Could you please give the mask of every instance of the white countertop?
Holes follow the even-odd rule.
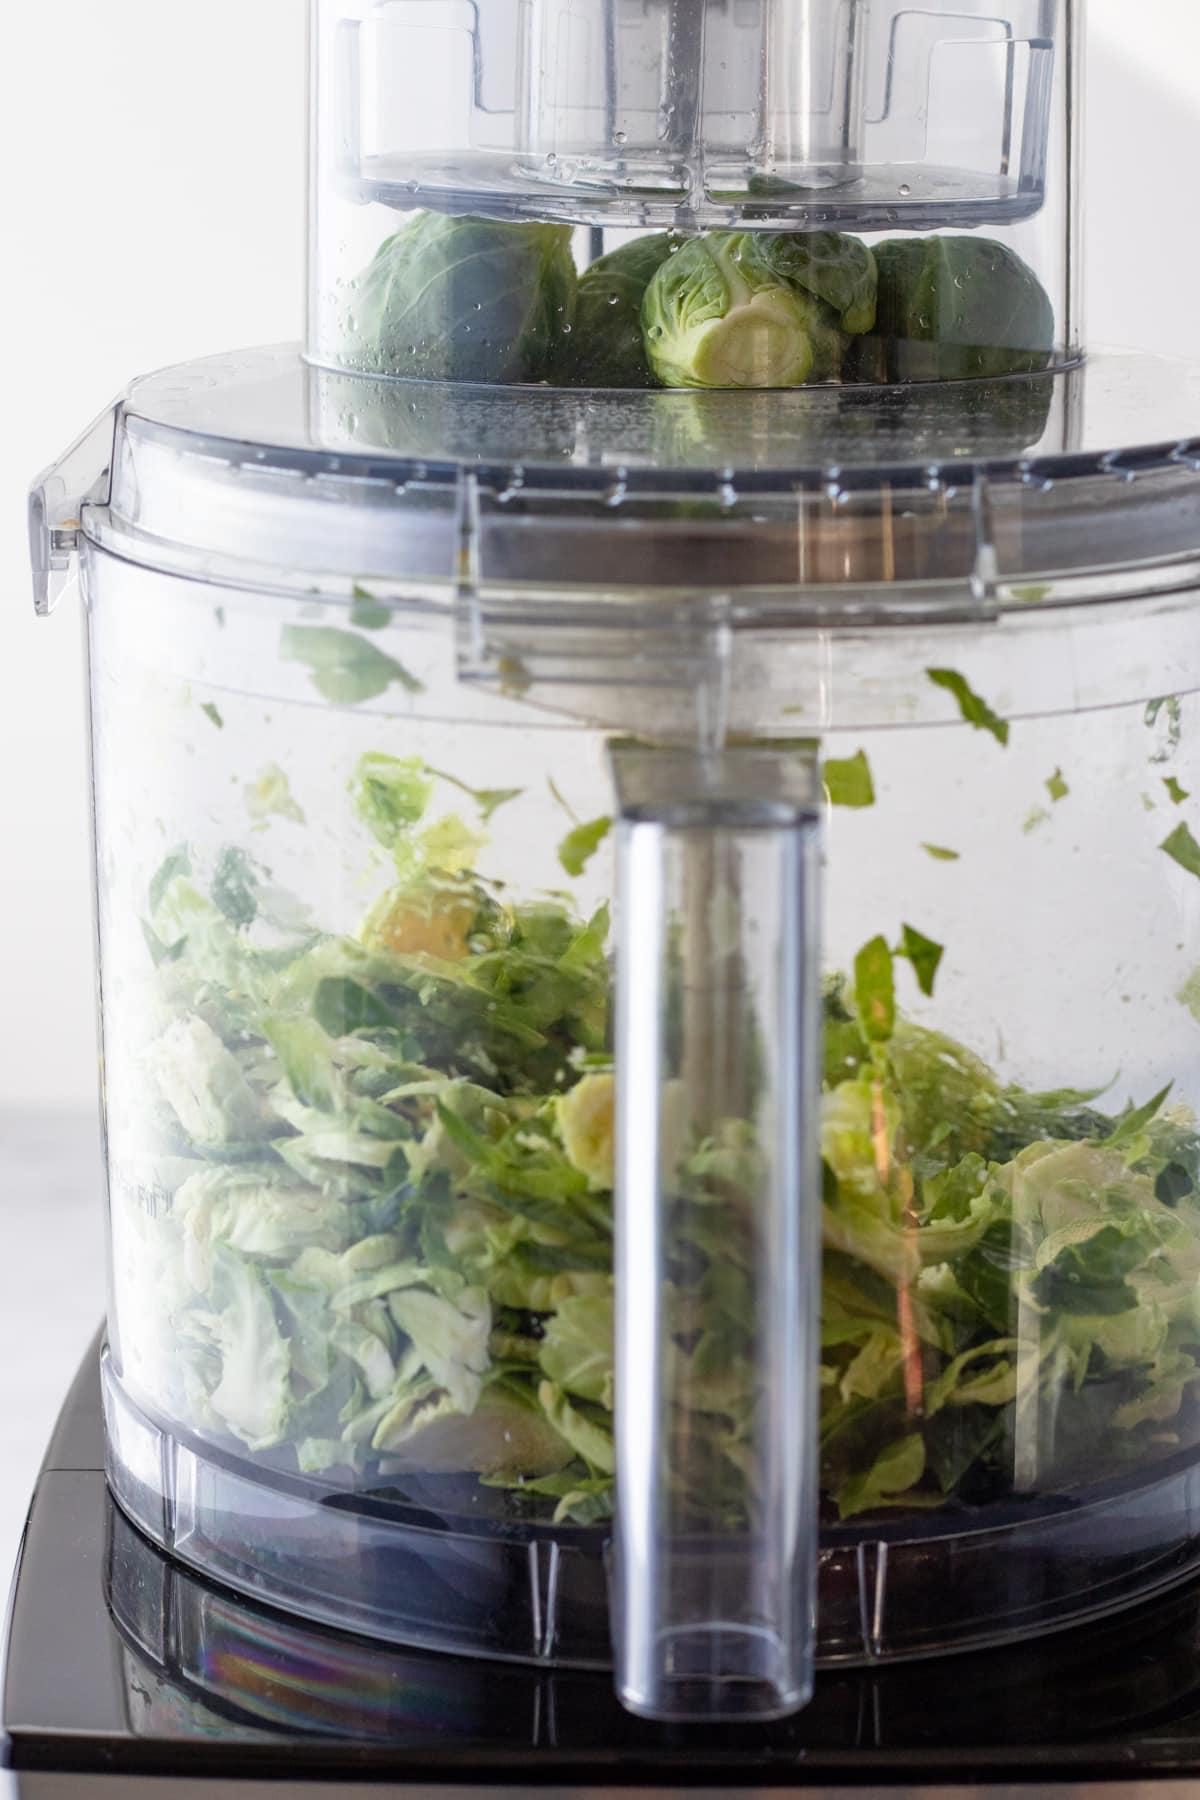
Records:
[[[5,1422],[0,1503],[0,1605],[1,1609],[31,1492],[54,1420],[82,1355],[101,1320],[104,1311],[105,1229],[98,1121],[92,1112],[21,1112],[0,1108],[0,1414]]]

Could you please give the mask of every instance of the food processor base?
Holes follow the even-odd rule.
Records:
[[[106,1350],[101,1356],[109,1484],[120,1507],[154,1543],[204,1576],[299,1617],[413,1649],[522,1663],[545,1669],[606,1670],[611,1666],[607,1534],[603,1529],[515,1521],[483,1506],[495,1497],[472,1480],[422,1478],[405,1487],[356,1492],[265,1466],[214,1444],[167,1430],[130,1398]],[[934,1515],[914,1513],[823,1529],[819,1571],[818,1666],[864,1666],[1008,1644],[1104,1617],[1185,1581],[1200,1568],[1200,1465],[1191,1451],[1087,1489]]]
[[[659,1793],[798,1789],[853,1800],[889,1787],[910,1796],[947,1791],[1007,1794],[1026,1783],[1042,1795],[1133,1796],[1150,1776],[1166,1800],[1200,1773],[1200,1588],[1190,1583],[1103,1624],[971,1658],[822,1673],[812,1705],[793,1719],[757,1727],[664,1728],[631,1718],[616,1702],[608,1676],[414,1652],[316,1627],[237,1595],[156,1549],[110,1500],[104,1479],[98,1355],[92,1351],[66,1403],[34,1496],[10,1613],[3,1694],[3,1763],[0,1790],[26,1800],[164,1799],[215,1794],[321,1797],[355,1791],[431,1796],[489,1792],[504,1800],[528,1793],[594,1795],[637,1786]]]

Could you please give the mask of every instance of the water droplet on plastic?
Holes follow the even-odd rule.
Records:
[[[611,293],[608,297],[608,303],[612,306],[618,305],[620,297],[617,293]]]
[[[474,304],[473,310],[476,312],[482,312],[482,302],[478,300]]]
[[[557,165],[558,159],[555,153],[551,152],[546,154],[545,161],[547,166],[552,168]]]
[[[899,194],[903,197],[907,197],[911,195],[912,190],[910,185],[906,183],[901,183],[898,190]]]
[[[926,314],[920,314],[918,320],[919,329],[926,330],[930,328],[930,319]]]
[[[614,133],[613,141],[618,146],[623,146],[626,142],[627,135],[623,130],[619,130]]]
[[[409,193],[415,194],[420,191],[420,183],[414,179],[410,179],[406,184],[406,188]]]

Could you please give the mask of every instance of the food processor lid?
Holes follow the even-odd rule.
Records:
[[[796,618],[832,625],[1163,593],[1200,582],[1200,364],[1135,353],[1099,352],[1074,370],[980,382],[755,392],[585,391],[372,380],[309,367],[292,346],[208,358],[142,378],[32,488],[30,513],[37,605],[50,609],[82,538],[144,566],[246,588],[337,595],[358,583],[397,584],[435,600],[463,582],[499,589],[553,588],[565,596],[753,595]]]

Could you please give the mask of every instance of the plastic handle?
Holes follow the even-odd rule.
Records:
[[[622,746],[613,753],[619,795],[616,1160],[616,1519],[613,1606],[617,1689],[627,1708],[652,1719],[686,1721],[779,1717],[800,1708],[812,1693],[817,1542],[817,1328],[819,1308],[819,821],[816,765],[806,750],[745,747],[707,753]]]
[[[42,616],[50,614],[72,579],[86,505],[107,505],[110,495],[114,443],[120,407],[119,401],[104,411],[54,464],[37,477],[28,495],[28,526],[35,610]]]

